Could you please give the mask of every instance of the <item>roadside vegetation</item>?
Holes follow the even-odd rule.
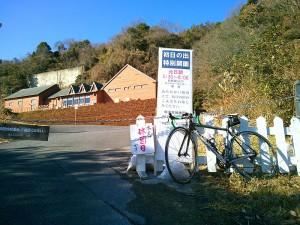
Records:
[[[280,174],[273,178],[274,179],[264,180],[254,179],[250,181],[246,181],[238,174],[234,174],[229,177],[220,172],[216,174],[203,172],[205,174],[201,174],[199,184],[195,186],[196,193],[206,193],[209,197],[210,205],[213,209],[223,211],[223,212],[238,213],[239,217],[236,220],[237,224],[300,224],[300,178],[296,173],[284,174]],[[243,221],[247,221],[249,223],[241,222]]]
[[[128,207],[130,211],[137,212],[141,215],[146,218],[146,224],[212,224],[225,225],[229,224],[236,225],[300,225],[300,178],[295,174],[282,174],[270,180],[258,180],[246,181],[237,174],[234,174],[229,177],[221,172],[213,173],[208,173],[203,169],[197,178],[195,175],[192,183],[185,185],[180,185],[178,188],[183,190],[188,187],[194,191],[194,194],[180,192],[163,184],[155,185],[147,185],[137,182],[134,186],[134,190],[137,195],[135,200],[130,203]],[[156,217],[152,217],[153,213],[155,213]]]

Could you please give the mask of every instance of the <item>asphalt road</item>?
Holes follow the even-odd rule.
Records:
[[[50,126],[49,141],[15,141],[0,144],[0,224],[6,225],[31,224],[58,224],[71,225],[82,224],[86,225],[103,224],[145,224],[145,218],[127,211],[126,205],[136,197],[132,189],[132,184],[126,175],[121,175],[128,165],[131,155],[130,148],[129,127],[99,126],[82,125],[78,126]]]

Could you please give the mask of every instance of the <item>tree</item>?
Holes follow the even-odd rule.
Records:
[[[35,54],[40,55],[47,55],[53,53],[51,52],[51,48],[46,42],[42,42],[37,46]]]
[[[55,63],[57,62],[57,58],[53,52],[51,51],[51,47],[45,42],[41,42],[37,47],[35,52],[33,52],[30,56],[29,54],[29,59],[30,63],[29,64],[31,69],[31,73],[39,73],[48,71],[52,69],[55,69]]]

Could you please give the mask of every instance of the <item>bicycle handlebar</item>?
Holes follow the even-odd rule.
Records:
[[[188,119],[191,120],[192,118],[196,118],[196,122],[198,125],[199,126],[205,126],[201,123],[200,118],[200,113],[199,111],[195,111],[195,114],[189,113],[185,113],[181,115],[183,116],[173,116],[172,113],[169,113],[169,118],[171,119],[171,123],[173,127],[175,127],[174,122],[176,120]],[[223,115],[224,118],[228,118],[229,119],[228,124],[228,126],[233,126],[239,124],[238,116],[238,114],[229,114],[227,115]],[[231,121],[231,123],[229,123],[231,118],[234,118],[238,120],[238,121]]]
[[[198,113],[194,114],[190,113],[185,113],[181,115],[183,116],[173,116],[172,113],[169,113],[169,118],[171,119],[171,123],[173,127],[175,127],[174,122],[176,120],[189,119],[196,118],[196,120],[198,124],[198,125],[202,126],[202,124],[200,120],[199,115]]]

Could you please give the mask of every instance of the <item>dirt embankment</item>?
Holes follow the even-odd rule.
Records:
[[[150,99],[148,100],[135,100],[127,102],[113,103],[97,104],[90,106],[84,106],[80,107],[75,111],[74,107],[69,108],[48,110],[36,111],[21,113],[15,116],[16,119],[23,121],[45,124],[75,124],[75,116],[76,118],[76,124],[88,124],[107,125],[111,125],[126,126],[135,123],[135,120],[138,115],[142,115],[147,118],[146,122],[153,122],[153,118],[156,113],[156,106],[157,104],[156,99]]]

